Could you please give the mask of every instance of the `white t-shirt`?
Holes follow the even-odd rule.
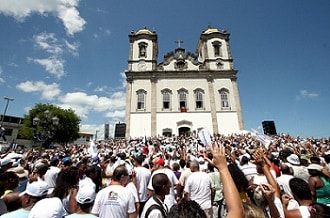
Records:
[[[110,163],[108,164],[107,165],[105,171],[106,175],[107,174],[113,173],[115,168],[115,164],[114,163]],[[106,178],[106,186],[108,186],[111,182],[111,178]]]
[[[111,185],[101,190],[97,193],[95,201],[91,213],[96,214],[101,218],[123,218],[128,217],[129,213],[133,213],[136,211],[135,204],[135,200],[133,195],[130,190],[120,185]]]
[[[134,170],[136,173],[136,185],[138,193],[139,198],[139,202],[146,202],[148,199],[148,192],[147,187],[151,177],[151,173],[150,170],[144,167],[135,167]]]
[[[293,178],[294,178],[294,176],[286,174],[282,174],[282,175],[276,178],[276,180],[280,188],[284,190],[283,191],[287,194],[292,198],[293,198],[293,196],[289,185],[289,181]]]
[[[145,215],[147,211],[152,205],[157,204],[158,206],[158,203],[152,198],[154,197],[150,197],[148,201],[146,203],[141,214],[141,217],[139,218],[145,218]],[[160,210],[158,209],[154,209],[150,211],[148,218],[164,218]],[[167,209],[165,204],[162,205],[162,206]]]
[[[207,173],[203,172],[193,172],[188,178],[186,182],[186,184],[183,191],[189,193],[190,199],[195,201],[200,205],[203,210],[208,209],[212,207],[211,200],[211,189],[216,187],[215,186],[212,180],[208,175]]]
[[[170,193],[167,195],[165,195],[165,199],[164,201],[168,208],[170,209],[173,205],[177,203],[176,201],[174,187],[175,186],[178,184],[178,180],[173,171],[167,168],[162,168],[164,169],[159,169],[153,172],[149,181],[147,189],[148,188],[149,190],[153,190],[152,184],[152,180],[153,176],[159,173],[163,173],[167,175],[172,185],[172,186],[170,189]]]
[[[59,198],[55,197],[51,197],[53,198],[46,198],[39,201],[34,205],[30,212],[29,217],[30,218],[61,218],[66,215],[67,215],[62,204],[62,202]]]
[[[48,194],[50,195],[53,191],[55,187],[56,183],[56,180],[59,172],[61,171],[60,168],[54,166],[50,166],[50,168],[49,168],[44,176],[44,181],[47,183],[48,187]]]
[[[131,191],[132,194],[134,198],[135,202],[135,203],[140,201],[139,200],[137,189],[133,182],[129,182],[126,186],[125,188]]]
[[[248,163],[241,166],[240,168],[241,170],[244,174],[247,179],[248,180],[249,180],[253,177],[258,175],[256,167],[256,165],[252,163],[248,162]]]

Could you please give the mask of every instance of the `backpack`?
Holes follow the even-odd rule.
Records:
[[[151,213],[151,211],[155,209],[160,210],[164,218],[166,217],[166,216],[165,212],[161,206],[157,204],[154,204],[150,206],[147,210],[145,214],[145,218],[148,218],[150,213]]]

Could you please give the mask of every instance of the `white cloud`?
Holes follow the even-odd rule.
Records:
[[[113,118],[124,118],[125,116],[125,110],[120,110],[122,111],[116,111],[108,112],[106,115],[106,117]]]
[[[68,93],[58,98],[60,102],[62,108],[66,108],[66,109],[70,108],[75,111],[76,114],[82,118],[87,118],[89,113],[93,111],[96,112],[104,112],[106,115],[106,117],[110,117],[106,114],[110,113],[114,113],[115,110],[117,115],[121,111],[125,111],[125,92],[117,92],[113,94],[109,97],[100,97],[96,95],[89,95],[83,92],[75,92],[73,93]]]
[[[80,46],[78,42],[69,43],[67,40],[64,40],[65,44],[68,49],[68,50],[72,55],[77,56],[79,55],[78,49],[79,51],[79,46]]]
[[[125,72],[121,72],[120,74],[122,83],[122,88],[126,88],[126,84],[127,85]]]
[[[105,29],[101,27],[99,27],[97,32],[93,34],[93,37],[97,39],[101,38],[103,36],[107,37],[111,36],[111,32],[110,29]]]
[[[59,18],[62,21],[68,35],[72,35],[83,30],[86,22],[82,17],[81,18],[77,9],[79,0],[0,0],[0,13],[5,15],[14,17],[17,21],[24,22],[25,18],[35,13],[45,16],[49,14],[53,14]]]
[[[2,67],[0,65],[0,84],[3,84],[5,81],[2,75],[3,73]]]
[[[46,69],[46,71],[50,73],[58,78],[60,78],[65,75],[64,69],[64,65],[65,61],[59,58],[55,57],[49,57],[51,58],[41,59],[36,59],[28,58],[28,60],[41,65]]]
[[[104,92],[107,88],[107,86],[99,86],[95,88],[94,91],[95,92]]]
[[[57,11],[58,15],[58,16],[63,22],[65,27],[68,34],[71,35],[75,34],[77,32],[81,32],[84,28],[85,23],[86,25],[86,21],[82,18],[79,16],[79,12],[76,8],[77,5],[74,5],[79,1],[70,0],[71,4],[72,5],[68,4],[68,0],[61,0],[66,4],[60,5],[58,7],[59,10]]]
[[[79,42],[73,42],[71,43],[64,39],[62,40],[57,39],[54,33],[45,33],[45,32],[34,36],[33,38],[35,47],[45,52],[49,56],[45,58],[33,58],[29,57],[27,61],[42,65],[46,71],[55,76],[59,79],[65,75],[64,64],[65,66],[65,61],[63,58],[65,52],[68,52],[75,56],[78,56]]]
[[[310,92],[307,90],[300,90],[299,95],[296,96],[296,100],[305,99],[314,99],[318,97],[319,95],[319,94],[311,92]]]
[[[42,81],[27,81],[22,83],[21,83],[16,86],[17,89],[27,93],[34,93],[32,92],[40,93],[41,95],[41,99],[50,100],[54,100],[55,97],[59,95],[61,91],[60,91],[58,83],[46,84]]]
[[[34,41],[36,46],[42,50],[43,50],[48,53],[55,56],[59,55],[63,53],[62,44],[60,44],[58,39],[56,38],[54,33],[42,33],[38,35],[35,35],[34,37]]]

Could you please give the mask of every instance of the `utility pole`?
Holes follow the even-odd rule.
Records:
[[[1,127],[3,124],[5,115],[6,115],[7,110],[9,103],[9,101],[13,101],[14,99],[15,98],[10,98],[5,96],[4,99],[7,101],[6,104],[2,118],[1,123]]]

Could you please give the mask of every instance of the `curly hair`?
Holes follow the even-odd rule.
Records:
[[[207,217],[205,213],[197,202],[192,200],[187,200],[184,198],[183,198],[180,203],[176,204],[177,205],[172,206],[169,212],[167,217],[176,218],[192,218],[190,217],[199,218],[205,218]]]

